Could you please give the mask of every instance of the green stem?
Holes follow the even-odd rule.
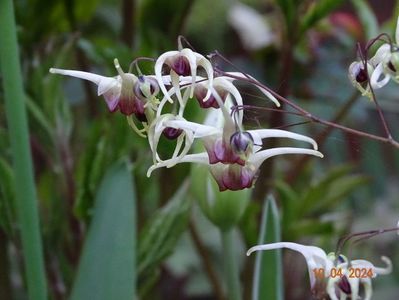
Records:
[[[15,174],[15,179],[18,185],[16,189],[16,208],[19,220],[29,297],[32,300],[39,300],[46,299],[47,296],[41,239],[40,235],[37,204],[29,142],[28,128],[27,121],[21,72],[17,42],[13,3],[13,0],[4,0],[0,2],[0,45],[0,62],[3,80],[3,84],[5,99],[5,104],[11,147],[13,155],[13,166]]]
[[[241,300],[242,298],[240,282],[239,277],[239,272],[237,264],[237,259],[234,254],[234,241],[233,230],[231,229],[228,231],[221,231],[223,252],[224,258],[224,275],[226,283],[227,294],[229,300]]]

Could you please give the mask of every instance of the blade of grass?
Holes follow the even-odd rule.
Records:
[[[256,256],[252,299],[255,300],[269,299],[282,300],[284,299],[283,286],[282,261],[281,250],[275,250],[273,251],[259,251]],[[280,242],[281,236],[280,223],[280,219],[277,207],[273,196],[269,195],[265,201],[262,217],[261,229],[258,244],[265,244],[269,243]]]
[[[21,72],[17,42],[13,3],[12,0],[0,1],[0,63],[3,81],[6,113],[11,146],[13,157],[13,167],[15,174],[15,179],[18,184],[16,191],[16,208],[20,226],[21,236],[28,289],[29,299],[33,300],[46,299],[47,295],[42,247],[40,234],[36,192],[34,182],[31,153],[30,154],[28,127],[27,121]]]
[[[72,293],[71,300],[92,299],[100,300],[117,299],[136,299],[136,224],[135,193],[132,176],[126,163],[118,163],[111,167],[106,174],[97,192],[92,219],[87,238],[84,247]]]

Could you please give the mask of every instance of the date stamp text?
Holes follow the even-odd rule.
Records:
[[[370,278],[374,277],[373,270],[372,268],[350,268],[348,269],[346,275],[344,269],[340,268],[331,268],[331,269],[328,275],[327,272],[324,268],[316,268],[312,270],[316,278],[321,279],[328,277],[335,278],[339,277],[340,278],[344,277],[342,276],[346,276],[349,278]]]

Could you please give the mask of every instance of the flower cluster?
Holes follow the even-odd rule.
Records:
[[[305,258],[307,263],[311,288],[314,293],[317,293],[317,289],[321,287],[322,291],[326,291],[331,300],[346,299],[359,299],[360,290],[363,285],[363,299],[367,300],[371,299],[372,293],[372,289],[371,280],[378,275],[385,275],[392,272],[392,265],[390,259],[384,256],[380,258],[388,265],[384,268],[376,267],[368,261],[360,259],[348,261],[346,257],[342,255],[337,255],[333,253],[326,254],[323,249],[313,246],[308,246],[290,242],[281,242],[256,246],[248,250],[247,255],[255,251],[268,250],[287,248],[301,253]],[[357,270],[366,270],[363,274]],[[317,276],[321,274],[324,276]]]
[[[353,85],[361,92],[363,96],[368,96],[371,100],[373,96],[370,87],[373,89],[378,89],[384,87],[389,82],[391,78],[396,82],[399,82],[399,19],[398,17],[394,42],[384,43],[379,47],[373,57],[365,61],[357,61],[352,63],[349,67],[349,77]],[[378,38],[374,41],[380,40]]]
[[[141,136],[147,138],[152,152],[153,164],[148,171],[148,177],[153,170],[162,167],[169,168],[179,163],[191,162],[207,165],[220,190],[239,190],[252,187],[255,181],[258,169],[263,162],[270,157],[282,154],[306,154],[322,157],[314,140],[306,136],[282,130],[268,129],[245,130],[243,124],[243,109],[236,109],[243,106],[243,99],[234,82],[237,78],[247,76],[239,73],[227,73],[223,76],[217,76],[211,63],[206,57],[187,48],[183,48],[179,41],[179,50],[162,53],[155,61],[154,74],[148,75],[125,73],[116,58],[113,62],[118,73],[117,77],[106,77],[86,72],[51,68],[49,72],[79,78],[93,82],[98,86],[98,95],[104,96],[108,109],[113,112],[118,110],[128,118],[129,125]],[[287,138],[309,143],[313,148],[280,147],[269,149],[262,149],[262,140],[269,138]],[[207,113],[204,122],[198,123],[186,119],[185,109],[188,101],[197,100],[199,106]],[[163,158],[158,151],[158,145],[162,136],[175,141],[175,148],[171,157]],[[260,87],[261,92],[278,107],[279,103],[273,95]],[[193,144],[197,140],[202,143],[205,151],[193,153]]]

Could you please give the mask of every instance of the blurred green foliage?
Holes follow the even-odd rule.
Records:
[[[155,171],[151,178],[146,177],[147,168],[152,164],[152,157],[145,139],[140,138],[127,126],[125,117],[109,113],[102,98],[97,97],[95,87],[89,83],[48,74],[49,67],[84,70],[108,76],[116,75],[112,60],[117,57],[125,71],[134,58],[141,56],[156,57],[164,51],[176,49],[176,35],[183,34],[196,50],[205,54],[217,49],[237,65],[275,90],[282,85],[281,78],[288,83],[288,97],[314,114],[331,120],[353,92],[346,71],[351,61],[356,60],[356,42],[363,43],[384,28],[392,33],[392,26],[396,21],[396,15],[375,15],[375,1],[306,1],[286,0],[264,1],[241,1],[259,12],[273,35],[272,42],[259,49],[249,49],[228,18],[234,1],[180,1],[176,0],[72,1],[19,0],[15,2],[27,107],[29,114],[31,139],[51,299],[67,299],[79,271],[77,258],[82,254],[74,239],[78,223],[82,241],[96,223],[96,213],[101,183],[111,166],[122,157],[129,157],[134,167],[128,171],[136,185],[138,245],[136,251],[138,293],[142,299],[216,299],[215,282],[221,284],[218,270],[213,280],[205,266],[206,262],[216,270],[220,263],[218,236],[207,221],[199,222],[198,200],[188,192],[188,185],[205,196],[201,174],[188,165]],[[395,226],[397,217],[394,213],[385,217],[377,212],[395,212],[399,209],[396,183],[398,179],[399,152],[387,146],[334,131],[320,147],[325,156],[323,160],[309,163],[299,170],[292,170],[296,158],[277,158],[268,178],[260,178],[257,183],[263,194],[274,192],[281,217],[281,233],[284,240],[319,244],[327,249],[333,249],[339,236],[352,230],[363,230]],[[0,272],[10,274],[14,278],[21,278],[21,262],[12,256],[20,250],[20,242],[15,232],[18,228],[13,206],[13,193],[18,186],[10,168],[10,153],[4,114],[0,114],[0,227],[7,238],[0,243],[10,249],[8,254],[11,264],[0,267]],[[180,245],[180,238],[187,230],[190,218],[199,231],[207,257],[200,250],[196,270],[202,270],[209,285],[201,285],[189,270],[183,275],[177,273],[178,263],[164,264],[171,252],[178,257],[191,249]],[[244,250],[258,242],[263,203],[253,195],[243,216],[220,210],[236,221],[240,219],[238,248]],[[350,127],[382,134],[374,105],[360,97],[340,122]],[[265,109],[267,101],[254,96],[244,85],[240,85],[246,102],[259,108],[247,110],[245,121],[251,128],[270,127],[273,113]],[[394,134],[399,137],[399,108],[396,85],[390,84],[387,89],[377,94]],[[391,255],[396,266],[399,260],[394,238],[378,238],[364,243],[370,250],[367,255]],[[314,137],[326,129],[314,124],[289,126],[304,120],[285,113],[278,126]],[[304,299],[310,295],[303,275],[298,281],[285,278],[286,299]],[[251,293],[253,260],[246,260],[241,267],[245,297],[249,299]],[[388,285],[395,288],[399,274],[395,273],[390,280],[384,278],[376,282],[376,296]],[[10,288],[15,299],[25,299],[23,284],[12,282]],[[190,104],[188,113],[195,121],[204,117],[196,103]],[[287,46],[292,52],[292,64],[286,74],[283,68]],[[97,235],[113,235],[122,233],[113,231],[113,221],[123,217],[118,214],[113,217],[107,230]],[[161,153],[169,153],[173,147],[172,142],[162,139],[159,148]],[[120,191],[110,192],[115,211],[124,210],[118,204]],[[152,63],[144,62],[140,65],[144,73],[151,72]],[[286,180],[288,174],[294,171],[298,174],[293,182]],[[191,293],[188,287],[197,284],[204,288]],[[233,66],[216,61],[225,70],[234,70]],[[390,11],[391,0],[381,5]],[[92,250],[110,256],[106,249]],[[111,181],[119,179],[120,173],[107,179]],[[131,31],[130,42],[122,37]],[[123,11],[127,4],[132,4],[130,11]],[[0,101],[0,108],[4,111],[4,101]],[[131,28],[124,28],[122,24],[131,24]],[[363,253],[356,246],[353,251]]]

